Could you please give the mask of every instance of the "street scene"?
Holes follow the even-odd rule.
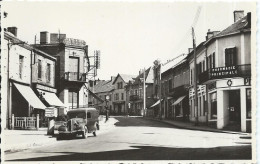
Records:
[[[115,1],[111,2],[97,2],[85,1],[80,3],[76,2],[5,2],[1,3],[1,122],[2,131],[1,140],[2,160],[7,163],[15,162],[50,161],[98,162],[111,161],[157,161],[169,163],[180,160],[192,161],[203,160],[205,164],[211,161],[234,161],[248,163],[256,162],[254,123],[256,119],[255,90],[254,73],[252,69],[255,63],[256,4],[252,2],[223,2],[219,3],[201,2],[136,2],[132,3]],[[39,11],[32,15],[32,11]]]
[[[250,159],[252,155],[251,148],[251,139],[247,134],[235,133],[230,133],[190,130],[175,127],[174,125],[167,124],[139,117],[119,117],[109,118],[117,120],[114,127],[111,127],[107,132],[103,133],[101,128],[96,138],[91,135],[88,135],[87,139],[75,139],[65,140],[43,146],[17,152],[8,152],[5,156],[5,160],[10,161],[92,161],[100,160],[102,161],[113,160],[217,160]]]

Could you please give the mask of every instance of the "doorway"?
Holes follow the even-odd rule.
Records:
[[[229,113],[229,119],[230,123],[240,123],[241,121],[241,116],[240,99],[240,90],[231,90],[233,91],[229,91],[229,107],[228,105]]]

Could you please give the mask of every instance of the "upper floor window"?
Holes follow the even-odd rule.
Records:
[[[22,79],[23,71],[24,57],[25,56],[19,55],[19,78]]]
[[[208,56],[207,58],[208,68],[207,66],[208,69],[215,68],[215,51],[214,53]]]
[[[225,66],[233,66],[237,64],[236,55],[236,49],[235,47],[233,48],[229,48],[225,49]]]
[[[124,100],[124,93],[121,93],[121,100]]]
[[[51,66],[48,62],[47,64],[46,71],[46,78],[47,82],[50,82],[51,74]]]
[[[123,82],[118,82],[117,85],[118,85],[118,89],[122,89],[123,87]]]
[[[193,82],[193,71],[194,70],[190,69],[190,83],[192,86]]]
[[[38,60],[38,79],[41,79],[42,75],[42,62],[39,58]]]

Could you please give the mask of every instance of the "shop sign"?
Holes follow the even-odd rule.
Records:
[[[205,87],[207,86],[203,85],[198,85],[197,90],[198,94],[204,94],[205,92]],[[192,97],[195,93],[194,92],[194,88],[191,88],[189,91],[189,97]]]
[[[57,117],[57,108],[46,108],[45,111],[45,117]]]
[[[251,86],[251,78],[249,77],[245,78],[244,79],[244,85],[249,86]]]
[[[238,73],[236,66],[226,66],[228,67],[223,67],[213,68],[211,69],[210,76],[213,78],[221,78],[233,75],[237,75]]]
[[[63,42],[65,45],[80,46],[85,46],[86,44],[87,43],[83,40],[70,38],[67,38],[63,40]]]
[[[36,83],[36,88],[39,89],[50,92],[56,93],[58,91],[55,89],[50,87],[37,84]]]

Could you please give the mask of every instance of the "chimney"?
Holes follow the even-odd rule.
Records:
[[[11,33],[16,37],[17,37],[17,27],[9,27],[8,26],[7,31]]]
[[[191,53],[193,50],[193,48],[188,48],[188,53]]]
[[[237,10],[233,12],[234,14],[234,22],[235,22],[239,20],[244,17],[244,11],[242,10]]]
[[[209,30],[211,29],[208,29],[207,36],[206,35],[206,40],[210,39],[213,35],[213,32]]]
[[[47,44],[48,42],[48,32],[46,31],[42,31],[44,32],[40,32],[40,44]]]

